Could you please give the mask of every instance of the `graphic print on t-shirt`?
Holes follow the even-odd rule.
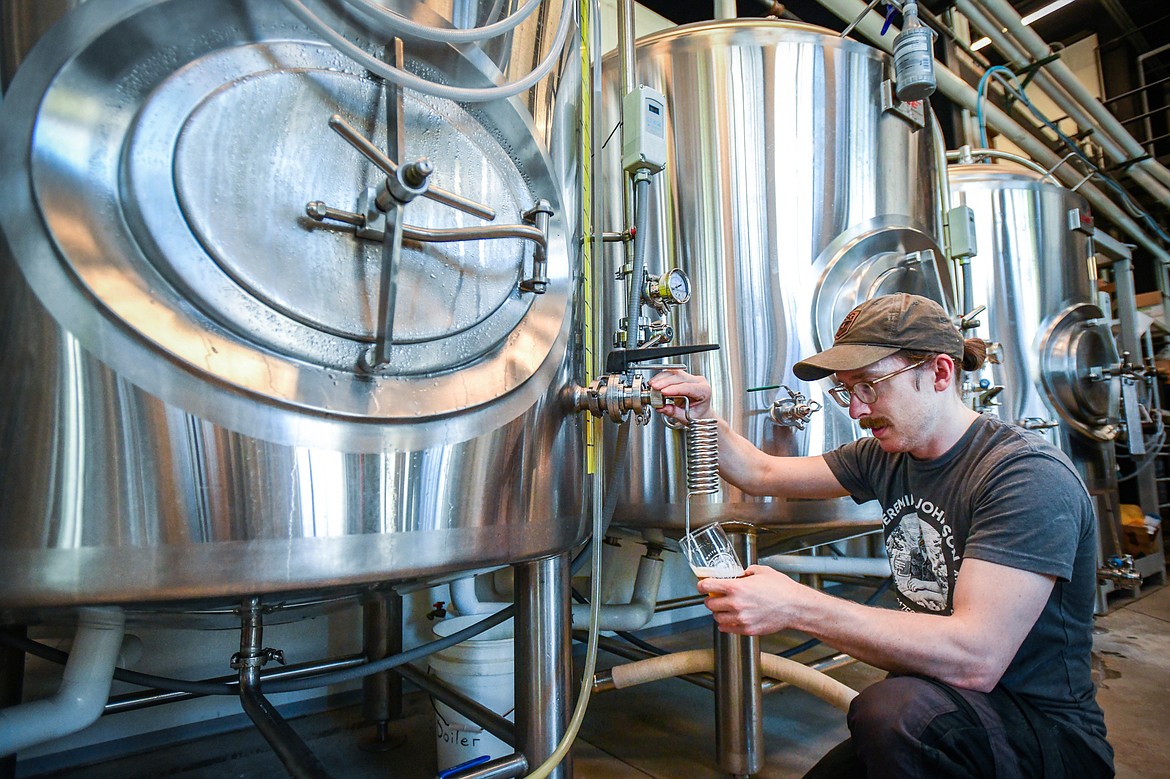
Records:
[[[954,552],[950,540],[950,528],[938,520],[941,511],[934,514],[911,510],[893,521],[893,529],[888,532],[885,540],[896,591],[903,607],[911,610],[950,613],[953,563]],[[906,508],[919,508],[912,505]]]

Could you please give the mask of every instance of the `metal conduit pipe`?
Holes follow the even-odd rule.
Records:
[[[950,151],[946,152],[946,159],[948,163],[968,164],[976,159],[991,158],[1008,160],[1034,171],[1049,179],[1053,183],[1062,186],[1049,171],[1028,158],[1003,150],[995,149],[963,147],[959,150]]]
[[[263,648],[263,628],[259,597],[246,598],[241,609],[241,630],[240,653],[233,658],[233,666],[239,669],[239,694],[242,707],[293,779],[325,779],[330,774],[299,736],[260,691],[260,669],[270,656],[275,656],[274,650]]]
[[[114,696],[110,697],[104,708],[104,715],[113,714],[207,696],[203,693],[152,689]],[[339,670],[360,667],[366,664],[368,657],[363,653],[329,660],[285,666],[262,673],[262,680],[294,679]],[[207,684],[220,684],[232,687],[231,694],[235,694],[235,688],[238,683],[238,676],[231,676],[202,680]]]
[[[458,771],[450,771],[443,774],[444,779],[511,779],[526,774],[529,769],[527,758],[523,754],[515,753]]]
[[[648,225],[650,180],[646,170],[639,170],[634,185],[635,231],[633,242],[633,254],[627,279],[628,284],[626,346],[629,350],[639,346],[639,322],[642,306],[642,289],[645,278],[644,266]]]
[[[1079,130],[1095,129],[1095,137],[1108,156],[1118,163],[1126,162],[1134,156],[1099,125],[1078,100],[1049,69],[1062,62],[1057,60],[1036,71],[1034,83],[1058,105],[1077,125]],[[1170,203],[1170,191],[1148,173],[1142,170],[1130,170],[1131,176],[1153,196],[1166,203]],[[999,30],[1000,26],[983,15],[972,0],[957,0],[957,8],[982,30],[992,29]],[[1015,40],[998,33],[1006,47],[1000,50],[1016,68],[1022,68],[1032,63],[1029,53],[1016,45]],[[1051,52],[1045,43],[1036,36],[1044,50]]]
[[[892,574],[888,558],[841,557],[792,555],[773,555],[760,560],[760,564],[765,565],[783,573],[808,574],[845,574],[886,578]]]
[[[513,723],[494,711],[469,698],[436,676],[424,672],[410,665],[401,665],[392,670],[404,679],[414,684],[437,700],[481,726],[484,730],[510,746],[515,747],[515,727]]]
[[[594,677],[594,685],[596,690],[622,689],[684,674],[693,674],[713,671],[715,660],[713,650],[699,649],[671,654],[616,666]],[[843,711],[848,711],[849,704],[858,692],[823,673],[790,659],[766,653],[760,655],[762,675],[788,683],[818,697]]]
[[[993,104],[985,104],[984,109],[986,121],[1034,159],[1051,170],[1058,169],[1055,174],[1067,183],[1076,184],[1079,175],[1065,167],[1059,167],[1061,159],[1032,134]],[[1170,253],[1143,231],[1134,220],[1100,190],[1090,184],[1085,184],[1077,191],[1087,199],[1099,215],[1109,220],[1163,264],[1170,264]],[[957,104],[973,112],[977,110],[976,90],[936,60],[935,67],[939,90]],[[854,28],[874,45],[888,52],[892,52],[892,34],[888,33],[889,39],[883,38],[880,33],[882,18],[870,13]],[[862,0],[817,0],[821,5],[845,21],[851,21],[866,8]]]
[[[1107,135],[1123,148],[1123,157],[1118,162],[1145,156],[1145,150],[1097,98],[1088,91],[1063,61],[1057,59],[1045,66],[1054,78],[1095,120],[1101,132]],[[1004,0],[982,0],[983,7],[1038,61],[1052,55],[1052,49],[1035,31],[1024,25],[1019,14]],[[1170,183],[1170,171],[1152,158],[1135,163],[1130,175],[1143,171],[1160,183],[1159,194],[1147,186],[1148,191],[1170,206],[1170,191],[1166,190]]]
[[[78,628],[72,651],[64,670],[61,685],[53,696],[0,710],[0,756],[12,754],[28,747],[77,732],[94,723],[101,715],[109,693],[115,666],[124,635],[124,612],[118,608],[84,608],[79,610]]]
[[[625,631],[637,630],[645,626],[654,616],[664,563],[662,559],[642,556],[639,561],[631,602],[624,604],[601,604],[600,609],[600,630]],[[584,629],[589,623],[590,606],[583,604],[574,604],[572,608],[573,628]]]

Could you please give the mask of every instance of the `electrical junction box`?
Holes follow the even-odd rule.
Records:
[[[624,170],[631,173],[639,169],[646,169],[653,173],[661,171],[666,165],[665,112],[665,98],[663,94],[647,86],[640,85],[623,97],[623,149],[622,164]]]
[[[959,206],[950,210],[947,216],[949,228],[951,258],[956,259],[969,259],[977,254],[977,248],[974,211],[969,206]]]

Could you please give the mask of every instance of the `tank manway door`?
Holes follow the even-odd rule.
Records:
[[[909,292],[934,299],[948,309],[952,308],[951,280],[945,264],[938,262],[943,253],[928,236],[916,230],[902,227],[883,227],[855,235],[839,237],[824,250],[815,265],[823,269],[813,299],[814,334],[818,349],[825,349],[832,345],[838,323],[857,305],[874,297],[897,292]]]
[[[1064,421],[1080,433],[1097,440],[1111,440],[1116,434],[1120,388],[1115,376],[1120,361],[1108,321],[1098,306],[1082,303],[1070,307],[1050,318],[1040,335],[1040,371],[1045,390],[1051,402]]]
[[[529,117],[515,100],[468,106],[384,85],[345,63],[331,47],[290,36],[285,15],[257,4],[246,19],[208,10],[206,34],[166,57],[131,46],[132,41],[176,34],[165,14],[149,7],[90,43],[91,47],[48,76],[32,133],[30,160],[34,197],[58,259],[48,263],[26,250],[19,257],[28,277],[59,323],[119,373],[170,402],[239,430],[249,426],[247,408],[224,421],[200,396],[199,384],[329,420],[414,423],[492,406],[508,395],[513,418],[547,391],[561,365],[570,330],[570,264],[561,186]],[[390,187],[385,161],[400,163],[417,181]],[[454,50],[426,66],[437,71],[466,67]],[[94,310],[122,342],[115,345],[92,325]]]

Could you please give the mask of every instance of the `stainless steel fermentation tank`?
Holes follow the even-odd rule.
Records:
[[[831,344],[836,327],[847,312],[868,297],[895,291],[919,292],[949,304],[950,277],[939,241],[937,194],[940,169],[930,115],[923,106],[893,100],[891,59],[884,53],[821,28],[779,21],[741,20],[688,25],[642,38],[637,43],[637,81],[661,91],[666,97],[667,168],[651,182],[647,264],[653,275],[678,266],[690,276],[694,297],[675,314],[675,343],[719,343],[720,350],[683,359],[713,384],[715,409],[740,433],[770,454],[815,456],[861,435],[848,413],[827,398],[823,385],[796,380],[791,368],[799,359]],[[631,458],[616,521],[629,525],[681,527],[686,490],[682,435],[653,422],[631,436]],[[849,500],[789,502],[748,496],[724,483],[722,493],[696,508],[692,521],[735,519],[768,524],[877,518],[877,511],[858,508]],[[783,384],[823,407],[800,428],[776,426],[768,414],[773,401],[787,399]],[[606,226],[623,225],[620,145],[614,136],[604,150],[609,213]],[[600,349],[609,348],[625,302],[604,281],[598,293]],[[616,61],[606,60],[605,135],[617,124],[618,85]],[[614,248],[608,267],[623,264]]]
[[[0,613],[11,619],[31,610],[82,605],[233,600],[245,594],[317,592],[561,554],[585,537],[582,425],[565,392],[576,378],[574,292],[580,241],[576,26],[552,76],[518,98],[462,105],[405,89],[399,126],[393,90],[313,35],[279,3],[247,0],[90,0],[51,30],[25,59],[3,101],[2,311],[6,342],[0,362]],[[385,244],[357,237],[351,225],[313,221],[305,213],[310,200],[350,211],[386,177],[327,124],[334,113],[401,162],[427,156],[435,168],[429,184],[494,207],[496,224],[528,225],[525,213],[547,200],[547,290],[541,295],[520,288],[533,275],[538,241],[517,239],[432,243],[404,242],[387,366],[371,371],[361,365],[382,332],[377,318]],[[491,84],[496,65],[476,48],[407,42],[404,67],[433,80],[476,86]],[[523,73],[551,43],[562,4],[544,3],[535,19],[486,50],[511,57]],[[485,220],[420,197],[403,208],[404,223],[425,229],[478,228]],[[403,12],[432,25],[490,7],[412,7]],[[358,40],[377,40],[337,8],[327,19]]]
[[[1098,305],[1088,204],[1081,196],[1035,172],[1011,163],[953,165],[948,169],[953,206],[969,206],[974,213],[977,253],[971,261],[971,302],[988,307],[973,335],[993,342],[992,358],[980,373],[971,375],[970,398],[977,409],[1041,433],[1071,456],[1094,494],[1115,499],[1117,487],[1112,443],[1119,419],[1119,381],[1111,375],[1119,361],[1110,322]]]

